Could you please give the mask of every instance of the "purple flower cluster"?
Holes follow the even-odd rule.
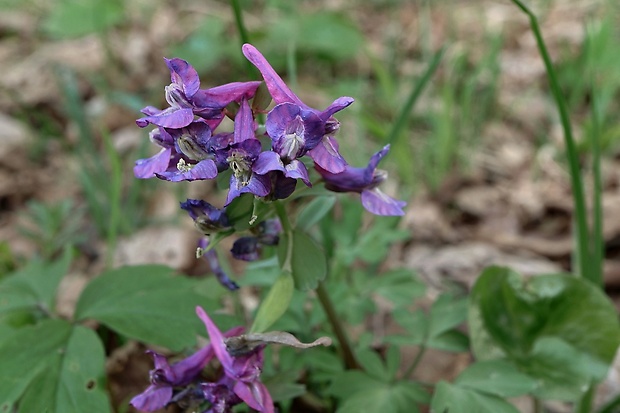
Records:
[[[185,401],[208,406],[202,413],[230,413],[234,406],[244,402],[250,407],[258,412],[273,413],[274,409],[273,401],[266,387],[260,382],[260,375],[263,363],[263,346],[259,346],[241,355],[235,356],[228,353],[224,339],[237,336],[243,332],[243,327],[236,327],[222,334],[202,308],[196,307],[196,313],[204,323],[211,341],[211,343],[192,355],[171,366],[165,357],[157,353],[150,351],[154,358],[155,369],[150,372],[151,385],[143,392],[132,399],[129,403],[141,412],[150,412],[164,408],[170,403]],[[202,371],[215,356],[223,368],[218,378],[210,381],[203,378]]]
[[[162,110],[148,106],[141,111],[145,116],[135,121],[139,127],[150,125],[157,127],[150,134],[151,141],[162,148],[151,158],[138,160],[134,168],[135,175],[139,178],[156,177],[173,182],[212,179],[225,170],[232,170],[225,206],[245,192],[270,200],[286,198],[293,193],[298,179],[310,187],[311,183],[304,159],[310,158],[330,191],[360,193],[364,207],[370,212],[380,215],[402,215],[405,203],[391,198],[379,190],[378,185],[387,178],[384,172],[376,169],[378,162],[389,150],[387,146],[373,157],[366,168],[350,167],[340,153],[335,136],[340,124],[333,116],[354,102],[351,97],[340,97],[324,110],[313,109],[305,104],[292,92],[259,51],[253,45],[245,44],[242,49],[245,57],[259,69],[275,105],[266,115],[265,136],[271,141],[268,149],[264,150],[257,132],[256,114],[260,111],[251,107],[250,102],[255,96],[260,82],[236,82],[209,89],[201,89],[198,74],[190,64],[181,59],[165,59],[171,74],[171,84],[165,87],[165,96],[169,107]],[[230,132],[215,132],[226,115],[234,120],[234,130]]]

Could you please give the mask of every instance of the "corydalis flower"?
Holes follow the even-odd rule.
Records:
[[[210,128],[204,120],[197,120],[182,128],[174,129],[159,127],[150,134],[151,140],[162,148],[159,153],[150,158],[138,160],[134,168],[135,177],[146,179],[155,176],[165,180],[176,182],[184,180],[189,181],[216,178],[218,171],[218,167],[214,161],[214,152],[213,147],[220,135],[212,137]]]
[[[150,124],[170,128],[181,128],[190,124],[194,119],[195,115],[204,119],[212,129],[216,128],[223,118],[224,108],[232,102],[240,102],[243,98],[248,99],[253,96],[261,82],[236,82],[205,90],[199,89],[200,81],[196,70],[185,60],[174,58],[165,60],[171,75],[171,84],[165,87],[165,94],[166,100],[170,106],[162,111],[150,106],[141,110],[146,116],[137,120],[136,124],[142,128]]]
[[[247,59],[256,66],[263,76],[266,86],[277,105],[268,115],[266,127],[269,135],[272,139],[273,150],[283,159],[285,165],[290,161],[308,152],[309,155],[320,167],[333,173],[343,172],[346,162],[338,152],[336,143],[332,135],[337,131],[339,124],[332,115],[353,103],[354,99],[349,97],[342,97],[333,102],[328,108],[323,111],[311,108],[300,100],[289,88],[260,52],[253,46],[249,44],[244,44],[242,50]]]
[[[194,221],[196,227],[206,235],[217,232],[228,230],[232,228],[224,209],[220,209],[203,200],[188,199],[180,204],[181,209],[185,210]]]
[[[259,257],[259,247],[263,245],[268,245],[272,246],[277,244],[279,240],[279,236],[282,231],[282,227],[279,219],[275,218],[276,219],[264,220],[251,230],[255,235],[240,238],[235,241],[231,250],[232,255],[237,259],[247,261],[256,261]]]
[[[404,215],[403,207],[407,204],[403,201],[395,200],[384,193],[378,188],[379,184],[387,179],[387,172],[377,169],[377,166],[382,157],[386,155],[389,150],[389,145],[386,145],[382,150],[374,154],[365,168],[359,168],[347,166],[343,172],[334,174],[315,165],[315,167],[324,180],[327,189],[337,192],[356,192],[361,194],[362,205],[370,212],[377,215],[384,215],[388,216],[397,215]]]
[[[153,356],[154,360],[155,368],[150,371],[150,379],[151,385],[142,393],[131,399],[130,404],[140,411],[147,412],[151,412],[165,407],[172,401],[175,388],[186,386],[198,379],[203,369],[206,365],[214,356],[214,350],[212,345],[207,345],[192,355],[173,365],[169,364],[167,358],[162,355],[152,351],[146,352]],[[226,337],[232,337],[242,333],[243,327],[236,327],[222,335]]]
[[[230,393],[232,392],[250,407],[260,412],[273,413],[274,409],[273,401],[266,387],[260,381],[260,375],[263,363],[262,346],[251,352],[235,358],[227,352],[223,334],[219,330],[201,307],[197,307],[196,312],[198,316],[204,323],[210,338],[214,353],[223,367],[224,375],[217,383],[226,387],[229,391],[225,392],[220,388],[215,392],[213,386],[202,386],[206,396],[214,406],[220,402],[218,394],[226,398],[223,402],[228,406],[231,400]]]

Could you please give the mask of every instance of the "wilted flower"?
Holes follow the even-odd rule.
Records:
[[[347,166],[343,172],[335,174],[323,169],[319,165],[315,167],[324,180],[327,189],[337,192],[357,192],[361,194],[362,205],[370,212],[377,215],[404,215],[403,207],[407,204],[403,201],[396,200],[383,193],[377,186],[387,178],[387,172],[376,168],[380,160],[389,150],[389,145],[386,145],[383,149],[372,156],[366,168],[358,168]]]

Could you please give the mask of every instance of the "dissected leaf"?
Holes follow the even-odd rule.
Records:
[[[327,273],[327,263],[325,255],[320,246],[308,235],[304,232],[298,229],[294,229],[291,233],[286,233],[281,236],[278,254],[281,265],[285,263],[289,247],[291,250],[290,262],[295,288],[303,291],[317,288],[319,281],[323,280]],[[292,240],[288,237],[292,236]]]
[[[487,361],[477,362],[471,365],[459,375],[454,383],[461,386],[496,395],[500,397],[514,397],[529,393],[537,387],[537,381],[530,377],[518,371],[514,365],[508,362],[500,360]]]
[[[438,413],[519,413],[519,411],[511,404],[496,396],[479,392],[475,390],[466,388],[448,383],[444,381],[440,381],[436,386],[431,405],[431,413]]]
[[[75,320],[94,319],[124,335],[145,342],[164,346],[174,350],[180,350],[195,344],[196,334],[204,334],[204,326],[195,315],[195,307],[199,305],[207,310],[214,309],[213,304],[195,291],[196,281],[172,274],[172,270],[166,266],[146,265],[119,268],[105,272],[89,283],[79,298],[75,313]]]
[[[74,327],[66,321],[58,320],[45,320],[35,326],[22,328],[0,343],[0,369],[3,373],[0,377],[0,411],[12,411],[10,407],[19,401],[18,413],[37,412],[61,413],[79,411],[86,411],[96,413],[110,413],[110,405],[103,385],[105,357],[103,347],[95,332],[80,326]]]
[[[401,413],[418,412],[417,403],[428,403],[429,396],[417,383],[402,381],[391,383],[378,380],[363,372],[357,371],[347,371],[335,377],[330,388],[330,392],[342,400],[337,412],[344,413],[362,412]]]
[[[0,283],[0,313],[24,309],[39,309],[50,312],[54,310],[57,288],[63,276],[67,274],[72,257],[72,250],[66,249],[62,258],[52,263],[35,260],[30,261],[27,266],[15,273],[3,279]]]

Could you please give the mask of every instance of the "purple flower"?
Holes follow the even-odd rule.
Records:
[[[315,167],[324,180],[326,188],[336,192],[357,192],[361,194],[362,205],[370,212],[377,215],[384,215],[388,216],[397,215],[404,215],[403,207],[407,204],[403,201],[399,201],[392,198],[383,193],[377,186],[387,178],[387,173],[376,168],[380,160],[389,150],[389,145],[386,145],[383,149],[372,156],[366,168],[358,168],[347,166],[343,172],[334,174],[315,165]]]
[[[214,152],[212,148],[213,139],[211,135],[211,129],[205,121],[197,120],[182,128],[176,129],[159,127],[151,133],[151,140],[162,147],[161,151],[151,158],[138,160],[134,169],[134,174],[140,178],[149,178],[156,176],[162,179],[175,182],[185,180],[190,181],[216,178],[219,169],[214,161]]]
[[[174,140],[170,134],[162,127],[158,127],[149,133],[150,140],[162,148],[157,154],[149,158],[137,160],[134,167],[134,175],[138,178],[145,179],[154,177],[156,173],[160,173],[165,171],[174,166],[178,160],[173,160],[173,150],[176,156]]]
[[[184,202],[180,203],[180,207],[187,212],[194,221],[197,228],[206,235],[216,232],[228,230],[232,228],[227,215],[224,210],[215,207],[209,203],[203,200],[188,199]]]
[[[347,164],[340,154],[334,149],[333,136],[340,124],[331,116],[337,112],[349,106],[354,100],[348,96],[339,98],[323,111],[311,108],[305,104],[292,92],[259,51],[253,46],[249,44],[244,44],[242,50],[247,59],[258,68],[264,79],[267,87],[277,106],[268,114],[266,127],[269,135],[272,139],[273,149],[283,158],[285,163],[307,153],[322,168],[333,173],[342,172]]]
[[[173,365],[169,364],[166,357],[153,351],[146,352],[153,356],[155,365],[155,369],[150,371],[150,377],[151,385],[142,393],[131,399],[130,404],[140,411],[147,412],[151,412],[163,408],[172,400],[175,387],[179,387],[186,386],[198,379],[202,370],[213,357],[215,353],[212,345],[207,345],[192,355]],[[243,327],[235,327],[224,334],[225,337],[231,337],[243,333]]]
[[[170,128],[181,128],[190,124],[196,115],[203,118],[213,130],[217,127],[223,118],[224,108],[233,101],[240,102],[243,98],[248,99],[253,96],[260,82],[237,82],[206,90],[199,90],[200,82],[196,70],[185,60],[174,58],[165,60],[171,75],[171,84],[165,87],[165,94],[166,100],[170,106],[163,110],[152,107],[146,107],[142,111],[146,116],[137,120],[136,124],[142,128],[150,124]]]
[[[239,285],[231,279],[224,271],[221,267],[217,253],[215,249],[205,250],[209,245],[209,240],[205,238],[201,238],[198,243],[198,251],[202,251],[202,257],[205,258],[209,265],[211,270],[214,274],[220,284],[229,290],[232,291],[239,289]]]
[[[272,246],[278,244],[279,240],[279,236],[282,231],[282,227],[278,218],[263,221],[251,229],[253,236],[241,237],[235,241],[231,250],[232,255],[237,259],[245,261],[256,261],[259,257],[259,251],[261,246],[266,245]]]
[[[243,193],[251,193],[259,197],[263,197],[269,194],[271,190],[271,181],[269,176],[257,173],[253,171],[253,165],[261,152],[261,144],[259,140],[254,138],[247,139],[230,145],[226,150],[220,151],[219,156],[220,159],[224,157],[233,173],[230,179],[229,190],[225,206],[229,204],[237,197]]]
[[[235,394],[251,408],[260,412],[273,413],[274,407],[272,399],[266,387],[259,380],[263,362],[262,347],[258,348],[250,353],[234,357],[227,352],[223,335],[201,307],[196,307],[196,313],[204,323],[210,338],[214,353],[222,365],[225,376],[217,383],[225,386]],[[230,400],[230,393],[219,390],[219,393],[214,392],[213,386],[203,387],[206,398],[211,400],[213,406],[218,405],[218,394]]]

